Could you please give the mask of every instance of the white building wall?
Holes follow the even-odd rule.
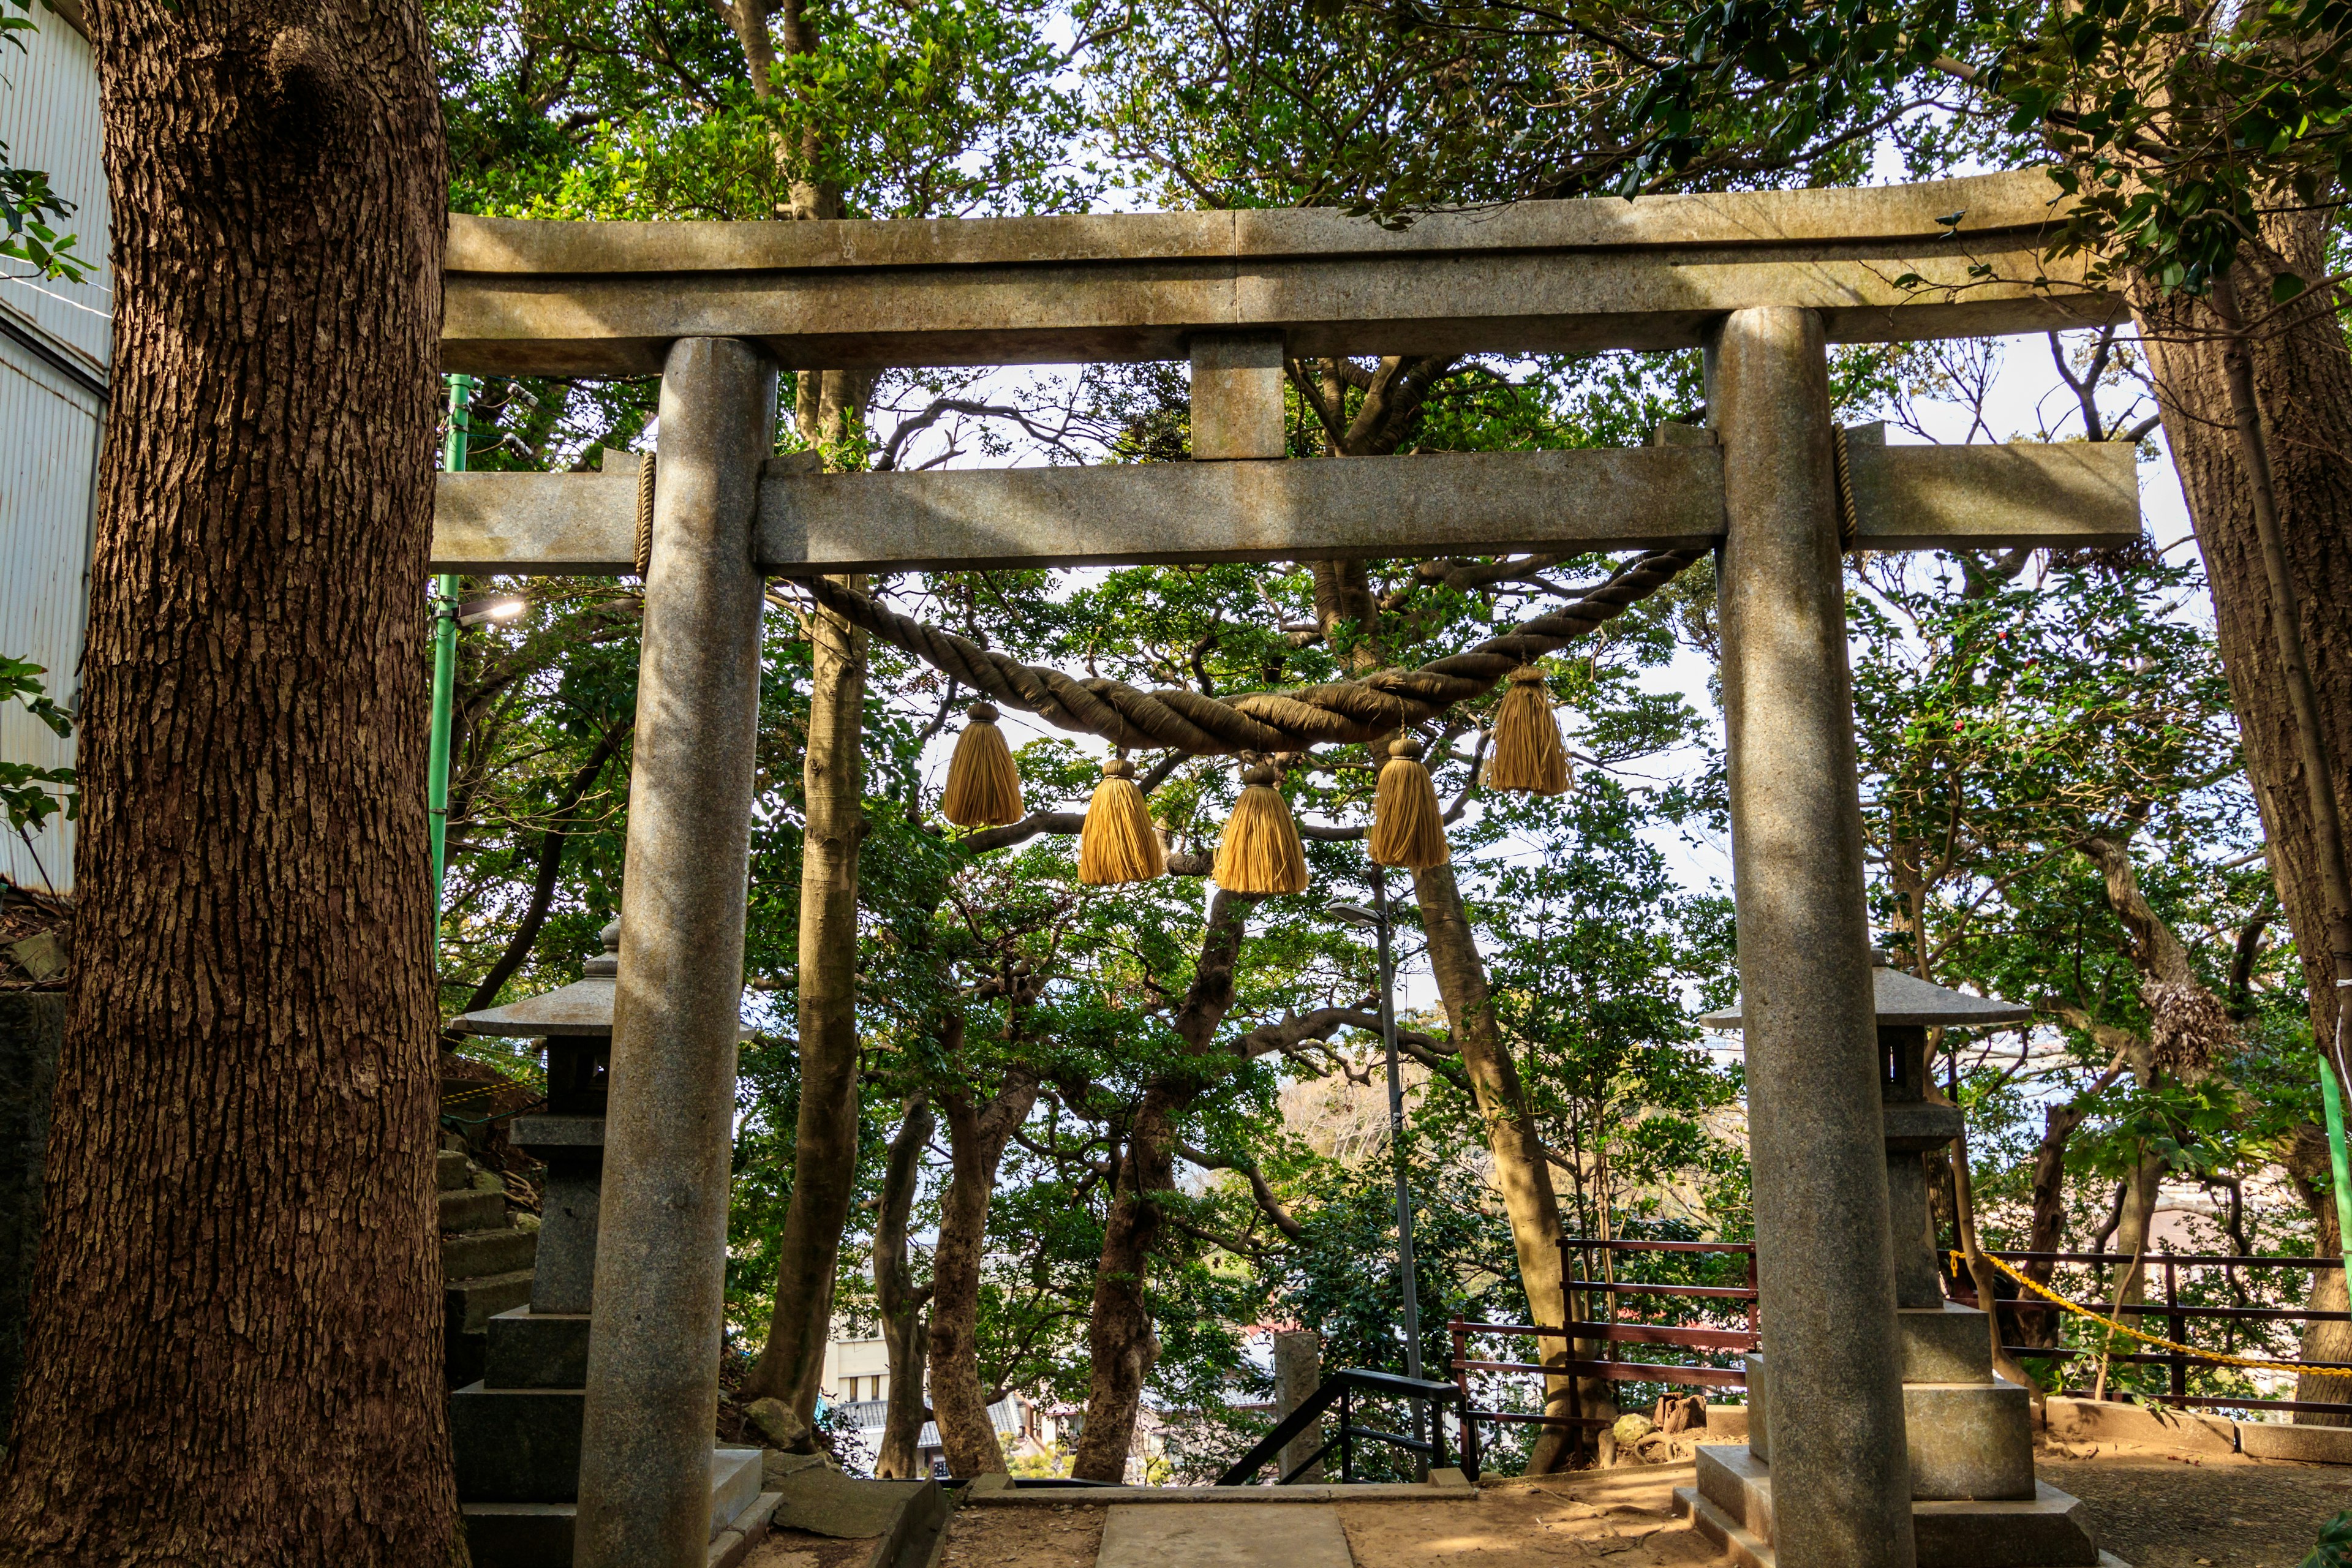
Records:
[[[107,208],[95,59],[88,42],[58,14],[40,6],[25,51],[0,56],[0,137],[16,163],[47,172],[53,189],[77,207],[68,227],[89,274],[83,283],[35,279],[21,263],[0,263],[0,654],[44,666],[48,694],[68,709],[79,709],[94,484],[111,342]],[[0,821],[0,874],[26,886],[71,886],[72,828],[56,818],[27,845]],[[47,766],[71,765],[74,748],[11,702],[0,709],[0,757]]]

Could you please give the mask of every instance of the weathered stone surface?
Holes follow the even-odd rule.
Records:
[[[459,1497],[469,1502],[572,1502],[578,1498],[583,1393],[578,1389],[492,1389],[478,1382],[453,1392],[450,1401],[450,1426],[453,1461]]]
[[[2031,1397],[2026,1388],[2002,1381],[1980,1383],[1925,1383],[1906,1381],[1903,1388],[1911,1478],[1911,1498],[1919,1500],[2030,1499],[2034,1489]]]
[[[1179,1509],[1116,1505],[1108,1510],[1097,1568],[1353,1568],[1338,1508],[1271,1506],[1249,1503],[1211,1503]]]
[[[742,342],[693,339],[670,348],[661,385],[659,471],[644,613],[595,1271],[575,1552],[580,1568],[700,1568],[706,1555],[709,1456],[717,1400],[753,775],[763,589],[749,550],[759,475],[773,442],[776,369]]]
[[[1811,1568],[1912,1568],[1912,1542],[1880,1083],[1831,425],[1822,321],[1810,310],[1741,310],[1725,321],[1706,356],[1707,410],[1723,445],[1727,531],[1718,566],[1722,673],[1761,1318],[1770,1360],[1771,1465],[1783,1499],[1790,1559]]]
[[[1190,455],[1196,460],[1283,458],[1287,451],[1283,341],[1279,333],[1204,333],[1191,339]]]
[[[1725,311],[1778,306],[1820,310],[1832,342],[2012,332],[2105,320],[2116,307],[2110,296],[2079,288],[2080,263],[2044,263],[2038,253],[2056,191],[2041,174],[2026,172],[1904,186],[1518,204],[1473,214],[1427,216],[1402,232],[1330,211],[1254,211],[809,224],[559,223],[453,216],[446,265],[444,368],[499,373],[656,373],[668,342],[693,336],[754,339],[788,368],[1181,358],[1201,331],[1278,331],[1293,355],[1580,351],[1689,347]],[[1958,208],[1967,215],[1956,240],[1935,219]]]
[[[2237,1424],[2236,1432],[2240,1451],[2254,1458],[2333,1464],[2352,1464],[2352,1428],[2333,1428],[2252,1422]]]
[[[1723,535],[1722,453],[1714,447],[1679,445],[1644,448],[825,475],[770,464],[761,482],[756,558],[770,572],[1031,567],[1145,562],[1265,560],[1534,550],[1589,551],[1712,543]],[[2139,537],[2137,495],[2129,448],[2112,444],[1855,447],[1858,544],[1892,550],[1930,541],[1947,547],[2112,547]],[[621,574],[633,570],[636,481],[633,475],[466,473],[440,477],[432,550],[435,571]]]
[[[835,1538],[868,1538],[890,1534],[904,1510],[927,1489],[937,1492],[937,1484],[929,1480],[873,1480],[850,1478],[824,1464],[806,1467],[767,1481],[783,1498],[773,1518],[774,1525]]]
[[[488,1320],[485,1382],[493,1388],[578,1390],[585,1386],[591,1320],[584,1314],[544,1314],[526,1306],[501,1312]]]
[[[2089,1568],[2102,1560],[2081,1502],[2045,1483],[2037,1483],[2034,1497],[2022,1500],[1924,1501],[1913,1505],[1919,1568]]]
[[[444,1149],[436,1152],[436,1184],[438,1190],[444,1192],[463,1190],[470,1185],[470,1165],[467,1155],[462,1152]]]
[[[443,1233],[464,1233],[508,1226],[504,1191],[483,1191],[471,1188],[437,1193],[437,1225]]]
[[[17,992],[0,994],[0,1434],[5,1434],[21,1372],[28,1289],[40,1240],[45,1157],[51,1100],[68,1000],[63,993]]]
[[[1897,1317],[1903,1353],[1903,1376],[1905,1383],[1990,1383],[1992,1379],[1990,1330],[1984,1312],[1948,1300],[1931,1308],[1899,1310]]]
[[[523,1305],[530,1299],[532,1272],[526,1268],[507,1273],[451,1281],[445,1289],[445,1309],[451,1332],[469,1333],[484,1332],[492,1318]]]
[[[2044,1402],[2044,1428],[2051,1440],[2068,1443],[2110,1444],[2121,1442],[2144,1443],[2211,1453],[2239,1452],[2241,1436],[2260,1424],[2238,1425],[2225,1416],[2136,1405],[2115,1400],[2098,1401],[2053,1396]],[[2352,1462],[2352,1428],[2340,1441],[2347,1462]],[[2297,1428],[2303,1432],[2326,1434],[2328,1428]]]
[[[530,1270],[539,1243],[537,1233],[510,1226],[443,1237],[442,1244],[445,1279],[452,1284],[480,1276]]]

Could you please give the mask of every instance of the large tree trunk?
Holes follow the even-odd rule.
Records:
[[[976,1332],[978,1304],[990,1203],[1001,1160],[1013,1132],[1025,1121],[1036,1099],[1040,1080],[1033,1070],[1018,1067],[1008,1072],[1002,1090],[982,1106],[967,1089],[940,1097],[949,1130],[951,1175],[943,1197],[933,1268],[931,1395],[945,1458],[953,1475],[971,1476],[1006,1470],[1006,1461],[987,1409],[988,1399],[980,1379]]]
[[[2329,1153],[2324,1131],[2307,1122],[2297,1128],[2287,1142],[2283,1162],[2292,1181],[2317,1220],[2315,1253],[2323,1258],[2341,1256],[2342,1240],[2332,1193]],[[2352,1322],[2321,1321],[2306,1325],[2301,1337],[2300,1356],[2305,1361],[2352,1363]],[[2320,1373],[2299,1375],[2294,1397],[2297,1401],[2352,1403],[2352,1374]],[[2341,1313],[2348,1308],[2345,1272],[2337,1268],[2315,1269],[2315,1283],[2307,1303],[2310,1310]],[[2321,1413],[2301,1413],[2294,1418],[2299,1425],[2352,1426],[2352,1416]]]
[[[446,173],[439,104],[420,12],[408,4],[273,8],[231,0],[194,7],[121,0],[94,10],[114,226],[116,389],[100,479],[79,764],[84,788],[74,987],[47,1158],[47,1236],[32,1289],[30,1343],[0,1496],[0,1563],[425,1564],[449,1563],[457,1516],[446,1445],[434,1163],[436,1085],[424,770],[426,714],[422,606],[431,504]]]
[[[1496,1029],[1488,984],[1451,865],[1415,873],[1415,887],[1432,968],[1482,1121],[1510,1226],[1524,1287],[1536,1324],[1557,1327],[1570,1321],[1559,1206],[1541,1139],[1528,1110],[1516,1067]],[[1556,1470],[1579,1439],[1570,1429],[1547,1427],[1532,1447],[1528,1474]],[[1571,1378],[1546,1377],[1545,1412],[1557,1417],[1570,1415]],[[1613,1397],[1606,1384],[1588,1379],[1583,1400],[1587,1415],[1613,1413]],[[1580,1357],[1605,1355],[1607,1347],[1597,1342],[1578,1342]],[[1561,1352],[1554,1342],[1543,1346],[1546,1361]]]
[[[1145,1384],[1160,1352],[1147,1299],[1147,1263],[1161,1227],[1159,1195],[1174,1190],[1172,1152],[1176,1120],[1199,1092],[1198,1079],[1162,1079],[1148,1084],[1122,1147],[1115,1148],[1110,1204],[1089,1320],[1090,1381],[1085,1424],[1071,1470],[1076,1479],[1114,1481],[1122,1479]],[[1219,889],[1213,897],[1194,979],[1171,1023],[1196,1057],[1206,1056],[1234,997],[1234,972],[1251,900]]]
[[[2255,527],[2249,484],[2232,423],[2218,321],[2206,304],[2162,295],[2143,279],[2131,290],[2159,393],[2161,414],[2211,587],[2220,646],[2245,748],[2248,771],[2270,847],[2270,865],[2304,963],[2310,1020],[2324,1048],[2337,1023],[2320,855]],[[2352,363],[2340,318],[2326,305],[2331,291],[2316,288],[2297,302],[2249,322],[2252,377],[2273,479],[2280,528],[2324,738],[2336,764],[2338,814],[2352,814]],[[2233,276],[2241,301],[2267,300],[2273,278],[2284,270],[2314,281],[2328,276],[2324,214],[2297,212],[2264,221],[2261,245],[2246,247]],[[2352,1360],[2352,1325],[2315,1325],[2305,1353],[2316,1359]],[[2322,1271],[2310,1307],[2343,1310],[2341,1277]],[[2336,1229],[2331,1199],[2322,1185],[2305,1188],[2322,1230]]]
[[[885,1423],[874,1469],[878,1479],[913,1479],[918,1473],[918,1442],[926,1415],[924,1396],[929,1339],[925,1310],[930,1292],[913,1284],[908,1243],[909,1218],[921,1169],[921,1156],[936,1124],[928,1099],[919,1093],[908,1100],[900,1126],[891,1143],[877,1206],[874,1249],[877,1308],[889,1367]]]
[[[798,1451],[814,1451],[814,1414],[830,1323],[840,1240],[856,1192],[858,1137],[858,1043],[856,1027],[857,865],[862,826],[861,711],[866,665],[866,635],[822,609],[813,616],[812,698],[804,769],[804,834],[801,895],[797,1003],[800,1086],[793,1186],[780,1243],[775,1300],[768,1341],[746,1382],[746,1398],[772,1397],[784,1403],[796,1419],[788,1439]]]
[[[1144,1386],[1160,1353],[1147,1297],[1148,1260],[1162,1227],[1159,1196],[1174,1189],[1171,1151],[1174,1117],[1192,1094],[1161,1082],[1148,1087],[1119,1156],[1089,1320],[1090,1381],[1085,1422],[1071,1469],[1076,1479],[1108,1482],[1123,1480]]]

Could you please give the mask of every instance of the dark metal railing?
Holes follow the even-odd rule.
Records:
[[[1336,1404],[1338,1407],[1338,1426],[1313,1452],[1277,1479],[1276,1485],[1290,1485],[1335,1447],[1339,1450],[1341,1483],[1354,1482],[1354,1443],[1360,1437],[1402,1448],[1442,1468],[1449,1460],[1437,1405],[1456,1401],[1459,1392],[1454,1384],[1426,1381],[1364,1369],[1344,1369],[1328,1374],[1316,1390],[1217,1479],[1216,1486],[1255,1485],[1258,1471],[1276,1460],[1283,1448],[1310,1429]],[[1429,1436],[1426,1440],[1355,1424],[1353,1399],[1359,1392],[1428,1405]]]
[[[2179,1300],[2180,1272],[2189,1268],[2340,1270],[2345,1266],[2340,1257],[2299,1258],[2158,1253],[2140,1254],[2139,1262],[2151,1276],[2160,1271],[2164,1300],[2125,1306],[2119,1314],[2109,1311],[2112,1300],[2084,1303],[2122,1321],[2159,1317],[2168,1325],[2161,1337],[2186,1344],[2191,1321],[2352,1321],[2352,1312],[2183,1304]],[[2249,1396],[2191,1394],[2188,1389],[2189,1372],[2207,1363],[2184,1352],[2150,1348],[2104,1352],[2108,1364],[2154,1364],[2168,1368],[2167,1392],[2147,1396],[2179,1407],[2237,1408],[2324,1414],[2352,1414],[2352,1402],[2262,1399]],[[2135,1262],[2129,1254],[1999,1250],[1989,1254],[2013,1267],[2040,1263],[2110,1267]],[[2060,1362],[2103,1356],[2095,1346],[2006,1344],[2004,1348],[2011,1356]],[[2058,1314],[2064,1309],[2021,1292],[2017,1298],[1996,1298],[1995,1307],[2003,1313]],[[2352,1373],[2352,1363],[2307,1361],[2298,1355],[2272,1356],[2264,1352],[2259,1358],[2291,1364],[2305,1372]],[[1975,1291],[1963,1286],[1948,1288],[1955,1300],[1979,1306]],[[2095,1325],[2085,1325],[2086,1333],[2104,1334]],[[2245,1354],[2234,1347],[2226,1353]]]

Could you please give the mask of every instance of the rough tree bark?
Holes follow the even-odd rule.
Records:
[[[1558,1325],[1570,1321],[1559,1205],[1540,1135],[1534,1125],[1514,1063],[1496,1029],[1489,987],[1452,868],[1446,865],[1414,874],[1430,962],[1487,1139],[1497,1184],[1502,1193],[1530,1310],[1537,1324]],[[1527,1473],[1540,1474],[1558,1468],[1576,1445],[1578,1434],[1564,1428],[1545,1428],[1531,1450]],[[1570,1410],[1572,1378],[1547,1376],[1545,1413],[1564,1417]],[[1613,1395],[1605,1384],[1587,1383],[1585,1403],[1596,1415],[1613,1408]],[[1579,1354],[1596,1357],[1604,1347],[1583,1341]],[[1566,1352],[1547,1347],[1545,1360]]]
[[[120,0],[93,10],[113,226],[116,388],[100,478],[80,756],[84,793],[74,988],[47,1160],[48,1230],[33,1287],[27,1363],[0,1492],[0,1563],[446,1565],[457,1518],[446,1443],[433,1165],[436,1038],[425,810],[425,662],[422,603],[431,505],[446,163],[431,56],[415,5],[333,0],[296,11],[232,0],[199,6]]]
[[[874,1270],[877,1313],[889,1368],[885,1422],[875,1467],[877,1479],[917,1479],[918,1442],[927,1414],[924,1401],[929,1334],[925,1312],[931,1289],[914,1285],[908,1247],[909,1216],[920,1173],[922,1153],[935,1128],[935,1118],[927,1098],[919,1092],[907,1100],[899,1128],[890,1145],[878,1199],[874,1245]]]
[[[951,1473],[961,1477],[1004,1471],[1007,1467],[980,1376],[977,1339],[977,1314],[990,1202],[1002,1157],[1012,1135],[1028,1117],[1038,1094],[1040,1079],[1034,1069],[1017,1065],[1006,1070],[1000,1091],[983,1103],[966,1087],[939,1096],[949,1132],[951,1174],[941,1200],[941,1215],[934,1255],[931,1329],[931,1396],[941,1443]]]
[[[804,818],[796,1016],[801,1071],[793,1181],[779,1246],[778,1279],[769,1337],[745,1384],[746,1398],[772,1397],[782,1401],[796,1419],[783,1439],[797,1451],[814,1452],[814,1414],[829,1328],[840,1240],[855,1196],[858,1132],[858,1045],[856,1029],[857,861],[862,832],[862,709],[867,653],[866,635],[824,611],[812,616],[812,699],[804,764]]]
[[[2283,1151],[2283,1163],[2295,1187],[2318,1221],[2314,1248],[2317,1256],[2340,1255],[2343,1240],[2332,1195],[2330,1157],[2323,1128],[2306,1122],[2294,1130]],[[2316,1322],[2305,1326],[2299,1352],[2304,1360],[2352,1361],[2352,1336],[2342,1323]],[[2352,1402],[2352,1374],[2322,1373],[2299,1375],[2294,1397],[2300,1402]],[[2347,1308],[2345,1277],[2340,1270],[2317,1269],[2308,1305],[2311,1310],[2342,1312]],[[2323,1413],[2299,1413],[2297,1424],[2335,1426],[2352,1426],[2352,1418]]]
[[[2144,279],[2131,291],[2159,394],[2159,410],[2210,584],[2220,647],[2244,745],[2248,772],[2269,843],[2271,868],[2304,963],[2315,1039],[2332,1039],[2338,1004],[2328,970],[2327,919],[2317,843],[2253,520],[2251,492],[2231,419],[2219,322],[2207,304],[2162,294]],[[2326,307],[2327,290],[2319,289],[2251,323],[2252,375],[2273,468],[2280,524],[2323,732],[2340,775],[2333,781],[2340,813],[2352,819],[2352,780],[2342,776],[2352,755],[2352,363],[2341,320]],[[2328,277],[2324,214],[2295,213],[2265,219],[2259,244],[2245,246],[2232,277],[2241,300],[2267,300],[2273,278],[2285,271],[2311,280]],[[2352,1324],[2314,1324],[2303,1352],[2310,1359],[2352,1362]],[[2301,1380],[2298,1399],[2346,1398],[2352,1380],[2324,1375]],[[2342,1276],[2321,1271],[2310,1304],[2314,1310],[2345,1310]],[[2329,1183],[2301,1185],[2323,1232],[2336,1229]]]
[[[1157,1079],[1147,1085],[1124,1141],[1114,1149],[1112,1194],[1088,1323],[1090,1381],[1085,1422],[1071,1473],[1077,1479],[1116,1482],[1123,1478],[1144,1386],[1160,1352],[1146,1297],[1148,1260],[1161,1228],[1159,1195],[1174,1190],[1172,1153],[1177,1119],[1200,1090],[1197,1079]],[[1220,889],[1213,894],[1194,979],[1171,1023],[1196,1056],[1205,1056],[1234,998],[1234,973],[1250,900]]]

